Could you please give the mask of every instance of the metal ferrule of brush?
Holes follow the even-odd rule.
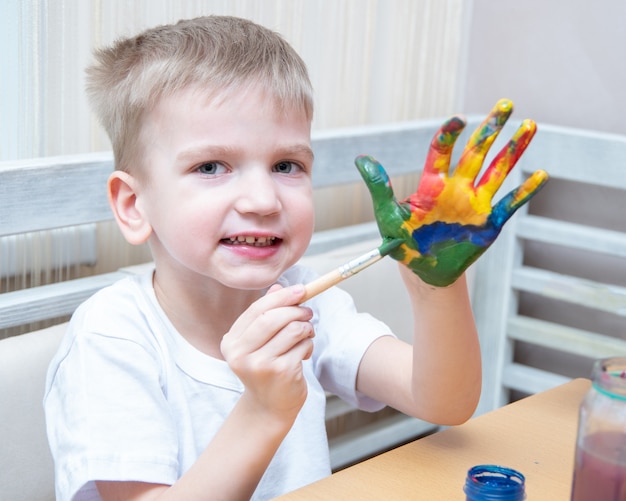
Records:
[[[352,260],[338,268],[340,274],[343,278],[347,278],[357,273],[382,257],[379,249],[373,249],[373,250]]]

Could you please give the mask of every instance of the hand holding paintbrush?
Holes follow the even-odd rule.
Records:
[[[446,286],[454,282],[496,239],[504,225],[516,211],[538,192],[548,179],[547,172],[540,170],[535,172],[518,187],[506,195],[493,208],[491,204],[494,195],[527,147],[536,131],[535,122],[525,119],[507,144],[492,161],[478,182],[478,177],[489,149],[513,111],[513,102],[502,98],[470,138],[456,167],[451,169],[450,164],[453,146],[466,124],[462,117],[454,116],[447,120],[433,138],[419,185],[416,192],[401,202],[396,201],[389,178],[381,164],[368,155],[356,158],[356,164],[371,194],[376,218],[383,241],[381,246],[306,285],[306,300],[364,269],[387,255],[405,264],[425,282],[437,286]]]

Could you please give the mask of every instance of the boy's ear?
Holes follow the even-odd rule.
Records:
[[[108,194],[109,202],[119,227],[124,237],[130,244],[137,245],[145,243],[148,239],[152,231],[152,228],[138,201],[138,192],[137,194],[138,183],[137,179],[125,172],[117,170],[110,175],[108,182]]]

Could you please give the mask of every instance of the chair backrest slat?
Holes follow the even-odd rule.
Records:
[[[509,189],[538,168],[547,169],[551,178],[547,186],[507,224],[497,241],[476,264],[476,282],[474,308],[484,359],[483,390],[478,414],[506,404],[512,398],[544,390],[573,377],[589,377],[594,359],[615,355],[626,355],[626,232],[626,137],[615,135],[539,124],[536,136],[520,162],[521,168],[507,181]]]

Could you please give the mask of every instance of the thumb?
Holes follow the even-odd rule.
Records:
[[[367,186],[372,198],[375,213],[379,214],[386,211],[389,204],[396,205],[396,201],[391,184],[391,182],[385,170],[381,164],[371,156],[361,155],[355,159],[355,164]]]
[[[266,294],[270,294],[279,290],[283,288],[280,284],[276,283],[275,283],[271,285],[266,292]]]

